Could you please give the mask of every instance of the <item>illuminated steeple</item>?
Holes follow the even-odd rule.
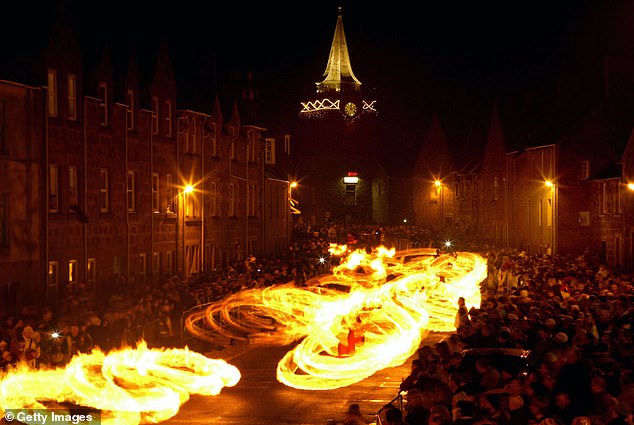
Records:
[[[332,91],[351,90],[356,91],[360,91],[361,82],[357,79],[352,70],[342,20],[341,8],[340,6],[334,35],[327,65],[323,75],[326,78],[321,82],[317,82],[317,92],[322,93]]]

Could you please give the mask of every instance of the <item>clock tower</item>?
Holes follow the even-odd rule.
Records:
[[[342,14],[339,8],[334,35],[322,81],[316,83],[313,97],[301,102],[297,157],[299,188],[294,192],[299,200],[304,221],[320,224],[329,221],[345,223],[381,223],[387,220],[387,178],[377,155],[378,137],[376,100],[368,96],[352,69],[343,24]]]

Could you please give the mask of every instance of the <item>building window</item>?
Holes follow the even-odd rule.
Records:
[[[166,100],[165,103],[165,124],[166,130],[165,130],[167,138],[172,136],[173,127],[172,129],[172,104],[171,100]]]
[[[47,95],[48,101],[48,117],[58,117],[58,108],[57,85],[57,73],[55,69],[49,68],[47,77],[48,85]]]
[[[59,262],[57,261],[49,261],[48,266],[48,273],[47,282],[49,286],[53,287],[57,287],[59,280]]]
[[[152,176],[152,210],[156,213],[160,212],[160,200],[159,181],[160,181],[158,173],[153,173]]]
[[[229,205],[228,216],[231,217],[235,216],[235,184],[230,182],[229,187]]]
[[[9,197],[7,193],[2,193],[0,196],[0,248],[9,248],[9,207],[8,203],[9,201]]]
[[[128,108],[126,113],[127,117],[127,130],[134,130],[135,126],[135,106],[136,108],[135,99],[135,94],[133,90],[129,89],[127,91],[127,96]]]
[[[67,79],[68,108],[68,120],[77,120],[77,80],[75,74],[68,74]]]
[[[99,105],[100,111],[99,110],[100,123],[103,127],[108,125],[108,106],[109,102],[108,95],[108,85],[104,82],[100,82],[98,90],[100,101]]]
[[[199,205],[197,195],[195,192],[183,194],[185,203],[185,213],[186,217],[192,217],[190,218],[200,217]]]
[[[100,171],[99,194],[99,205],[101,213],[105,213],[109,212],[109,173],[107,169],[102,168]]]
[[[171,174],[166,174],[166,188],[167,194],[166,213],[176,213],[175,204],[175,190],[173,185],[172,178]]]
[[[217,214],[217,189],[216,182],[211,182],[210,187],[210,215],[214,218]]]
[[[266,138],[265,141],[265,163],[268,164],[275,164],[275,139],[271,138]]]
[[[346,184],[345,187],[345,195],[344,204],[347,205],[356,205],[356,191],[357,185],[355,184]]]
[[[88,258],[87,262],[86,279],[89,288],[94,289],[96,284],[96,259],[94,258]]]
[[[6,114],[6,101],[0,100],[0,155],[5,155],[9,153],[8,144],[5,132],[7,127]]]
[[[69,204],[70,207],[76,207],[79,205],[78,196],[78,190],[77,169],[75,166],[68,166],[68,182]]]
[[[135,212],[135,171],[128,171],[127,174],[127,208],[128,212]]]
[[[230,147],[230,159],[232,160],[236,160],[236,138],[234,137],[231,138]]]
[[[579,162],[579,179],[582,180],[586,180],[589,178],[590,172],[590,161],[588,160],[582,160],[580,161]]]
[[[285,135],[284,138],[284,150],[286,155],[290,155],[290,146],[291,136],[289,135]]]
[[[543,226],[543,213],[544,215],[543,201],[544,200],[540,199],[538,205],[539,210],[538,213],[538,226],[541,227]]]
[[[217,157],[217,144],[216,129],[214,124],[212,124],[205,127],[208,128],[208,136],[210,141],[210,145],[211,157]]]
[[[608,205],[607,198],[608,198],[607,193],[607,183],[602,181],[601,185],[600,204],[600,213],[605,214],[607,211],[607,203]]]
[[[49,204],[49,211],[54,213],[59,211],[59,175],[58,166],[54,164],[49,164],[49,192],[48,196]]]
[[[494,176],[493,178],[492,193],[492,201],[498,201],[499,197],[499,181],[497,176]]]
[[[68,261],[68,282],[69,284],[73,284],[77,282],[78,278],[78,267],[77,260],[73,259]]]
[[[159,104],[158,97],[154,96],[153,95],[151,104],[152,106],[152,134],[154,135],[158,135],[159,131]]]
[[[622,202],[622,186],[617,180],[616,185],[616,191],[615,195],[616,199],[616,213],[620,215],[623,211]]]
[[[546,219],[546,223],[548,227],[551,227],[553,223],[553,210],[552,199],[548,198],[547,201]]]

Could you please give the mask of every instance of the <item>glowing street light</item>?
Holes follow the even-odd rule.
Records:
[[[185,194],[189,194],[193,192],[194,191],[194,187],[190,184],[188,184],[184,187],[183,192]]]
[[[550,219],[551,231],[551,242],[549,246],[547,243],[545,251],[547,255],[552,255],[554,252],[556,244],[556,198],[557,192],[555,183],[549,179],[544,180],[544,185],[552,191],[552,198],[548,200],[551,204],[551,215]]]
[[[298,203],[299,202],[294,199],[292,195],[292,191],[293,189],[298,187],[298,183],[297,181],[293,181],[289,183],[288,192],[289,206],[291,214],[297,214],[295,215],[301,214],[301,212],[297,207]]]
[[[627,186],[628,189],[632,191],[634,191],[634,183],[628,183]]]

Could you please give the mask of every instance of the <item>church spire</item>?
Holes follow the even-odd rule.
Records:
[[[320,93],[331,91],[351,90],[356,91],[360,91],[361,82],[357,79],[352,70],[344,31],[342,17],[341,6],[338,9],[338,16],[334,35],[327,65],[323,75],[326,78],[321,82],[317,83],[317,92]]]

